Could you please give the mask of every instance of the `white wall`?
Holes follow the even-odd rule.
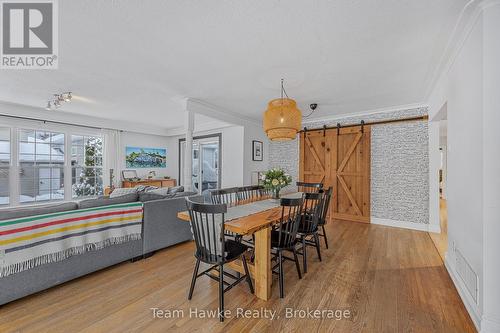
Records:
[[[448,75],[448,100],[447,104],[448,112],[448,199],[447,203],[449,224],[448,229],[449,248],[453,249],[453,244],[463,254],[479,277],[479,281],[483,281],[483,256],[482,249],[483,241],[482,204],[483,200],[482,185],[483,181],[482,124],[483,114],[482,107],[482,46],[482,17],[479,17],[475,26],[457,58]],[[449,251],[449,262],[455,270],[454,252]],[[482,314],[482,303],[472,305],[478,312]],[[483,298],[483,283],[479,285],[479,300]]]
[[[490,6],[479,7],[471,22],[463,43],[457,50],[455,57],[448,70],[442,75],[429,99],[431,120],[443,105],[447,105],[448,130],[447,139],[447,169],[448,231],[449,247],[446,257],[446,265],[455,284],[474,322],[481,332],[500,332],[500,266],[497,261],[500,250],[500,156],[499,152],[500,140],[500,132],[497,127],[500,122],[500,98],[498,92],[500,85],[500,2],[490,2]],[[472,299],[457,271],[455,264],[456,255],[455,248],[460,251],[478,275],[479,295],[477,302]],[[431,145],[439,145],[439,140],[435,140]]]
[[[230,187],[241,186],[243,183],[243,174],[244,166],[243,157],[244,151],[243,147],[244,139],[244,128],[241,126],[231,126],[222,128],[205,131],[194,132],[193,136],[202,136],[221,133],[222,137],[222,149],[221,156],[222,162],[220,167],[221,177],[221,187]],[[170,138],[172,141],[171,146],[172,152],[171,156],[175,159],[175,163],[172,163],[173,173],[175,178],[178,178],[179,172],[179,147],[178,145],[179,139],[186,137],[181,135],[179,136],[175,136]]]
[[[498,128],[500,120],[500,5],[499,3],[484,10],[483,25],[483,71],[484,75],[483,82],[483,171],[483,228],[484,242],[483,249],[484,255],[483,259],[484,275],[484,308],[481,332],[500,332],[500,266],[498,257],[500,251],[500,132]]]
[[[253,172],[258,171],[265,171],[268,169],[269,147],[269,141],[266,135],[261,126],[253,125],[248,125],[244,127],[244,146],[243,185],[251,185],[251,177]],[[255,140],[263,142],[263,161],[252,161],[252,141]]]

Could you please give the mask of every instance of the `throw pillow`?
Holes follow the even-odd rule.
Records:
[[[110,195],[110,198],[114,198],[129,194],[136,193],[137,193],[137,189],[135,188],[117,188],[113,190]]]

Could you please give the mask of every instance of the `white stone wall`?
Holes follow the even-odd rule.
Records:
[[[376,218],[415,223],[429,224],[429,181],[428,126],[427,121],[413,121],[390,124],[372,125],[371,136],[371,216]],[[294,184],[298,179],[298,139],[290,142],[271,142],[269,148],[269,166],[282,168],[292,176]],[[353,116],[333,119],[326,121],[305,124],[309,128],[317,128],[324,125],[335,126],[338,122],[342,125],[359,124],[361,120],[368,122],[379,120],[400,119],[427,114],[427,108],[416,108],[361,116]]]

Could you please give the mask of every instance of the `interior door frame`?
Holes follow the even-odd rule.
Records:
[[[210,139],[208,138],[218,139],[218,147],[219,151],[218,156],[218,180],[217,188],[221,188],[222,170],[222,133],[216,133],[212,134],[197,136],[193,136],[193,140]],[[182,165],[181,150],[182,142],[186,141],[185,137],[178,140],[178,174],[179,184],[181,184],[181,170]]]

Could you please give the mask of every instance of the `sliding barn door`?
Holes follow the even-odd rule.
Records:
[[[370,223],[370,126],[359,126],[346,128],[314,131],[310,131],[301,134],[300,143],[300,180],[307,182],[322,182],[326,188],[333,186],[334,191],[330,208],[330,218]]]

